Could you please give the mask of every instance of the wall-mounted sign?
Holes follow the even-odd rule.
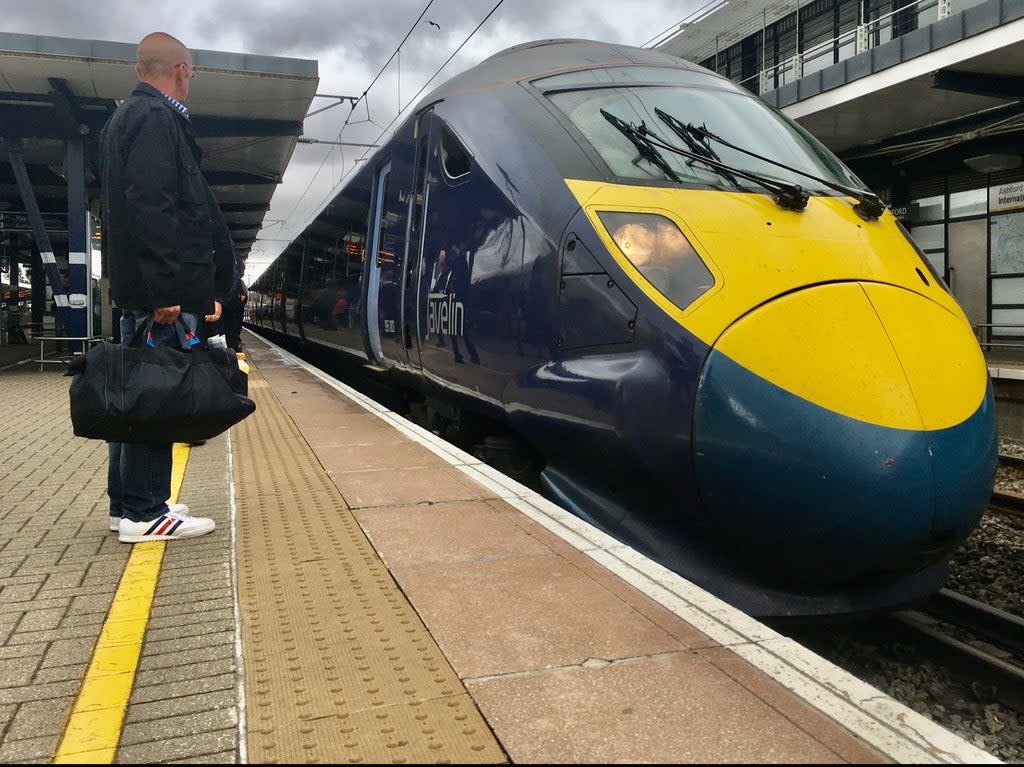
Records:
[[[989,191],[989,213],[1020,209],[1024,208],[1024,181],[1012,183],[991,187]]]

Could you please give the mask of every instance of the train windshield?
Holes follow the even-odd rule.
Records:
[[[662,180],[672,177],[664,168],[642,156],[632,142],[603,115],[603,111],[638,127],[643,124],[656,138],[685,150],[689,150],[658,113],[667,114],[686,124],[703,127],[732,144],[809,174],[840,184],[865,189],[864,184],[823,145],[801,127],[744,90],[713,75],[683,69],[620,67],[565,74],[533,82],[569,119],[597,151],[613,173],[620,178]],[[797,184],[810,191],[829,192],[828,188],[806,177],[722,145],[715,145],[714,150],[722,163],[760,175]],[[717,187],[749,184],[725,175],[692,158],[662,151],[665,160],[682,183]],[[635,77],[632,83],[623,82],[628,73]]]

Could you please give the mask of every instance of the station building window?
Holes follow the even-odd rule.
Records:
[[[912,238],[928,259],[938,274],[945,274],[946,269],[945,260],[945,223],[915,226],[910,229]]]
[[[955,219],[986,214],[988,210],[987,206],[988,200],[988,187],[980,188],[949,193],[949,219]]]
[[[977,174],[922,182],[912,189],[906,224],[912,238],[938,272],[944,275],[953,294],[964,309],[982,341],[1024,344],[1024,177],[1016,170],[1012,175],[1004,173],[979,178]]]

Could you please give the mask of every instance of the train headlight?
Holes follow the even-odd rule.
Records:
[[[668,218],[657,214],[603,211],[597,214],[617,247],[647,282],[679,308],[685,308],[714,285],[714,276],[678,226]]]

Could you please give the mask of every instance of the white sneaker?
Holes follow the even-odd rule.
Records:
[[[189,517],[187,504],[174,503],[168,504],[168,512],[176,515],[180,517]],[[119,531],[120,516],[109,515],[109,530],[115,532]]]
[[[178,539],[196,537],[212,532],[216,528],[213,519],[199,517],[181,516],[168,512],[154,520],[143,522],[133,522],[123,517],[119,524],[119,541],[127,543]]]

